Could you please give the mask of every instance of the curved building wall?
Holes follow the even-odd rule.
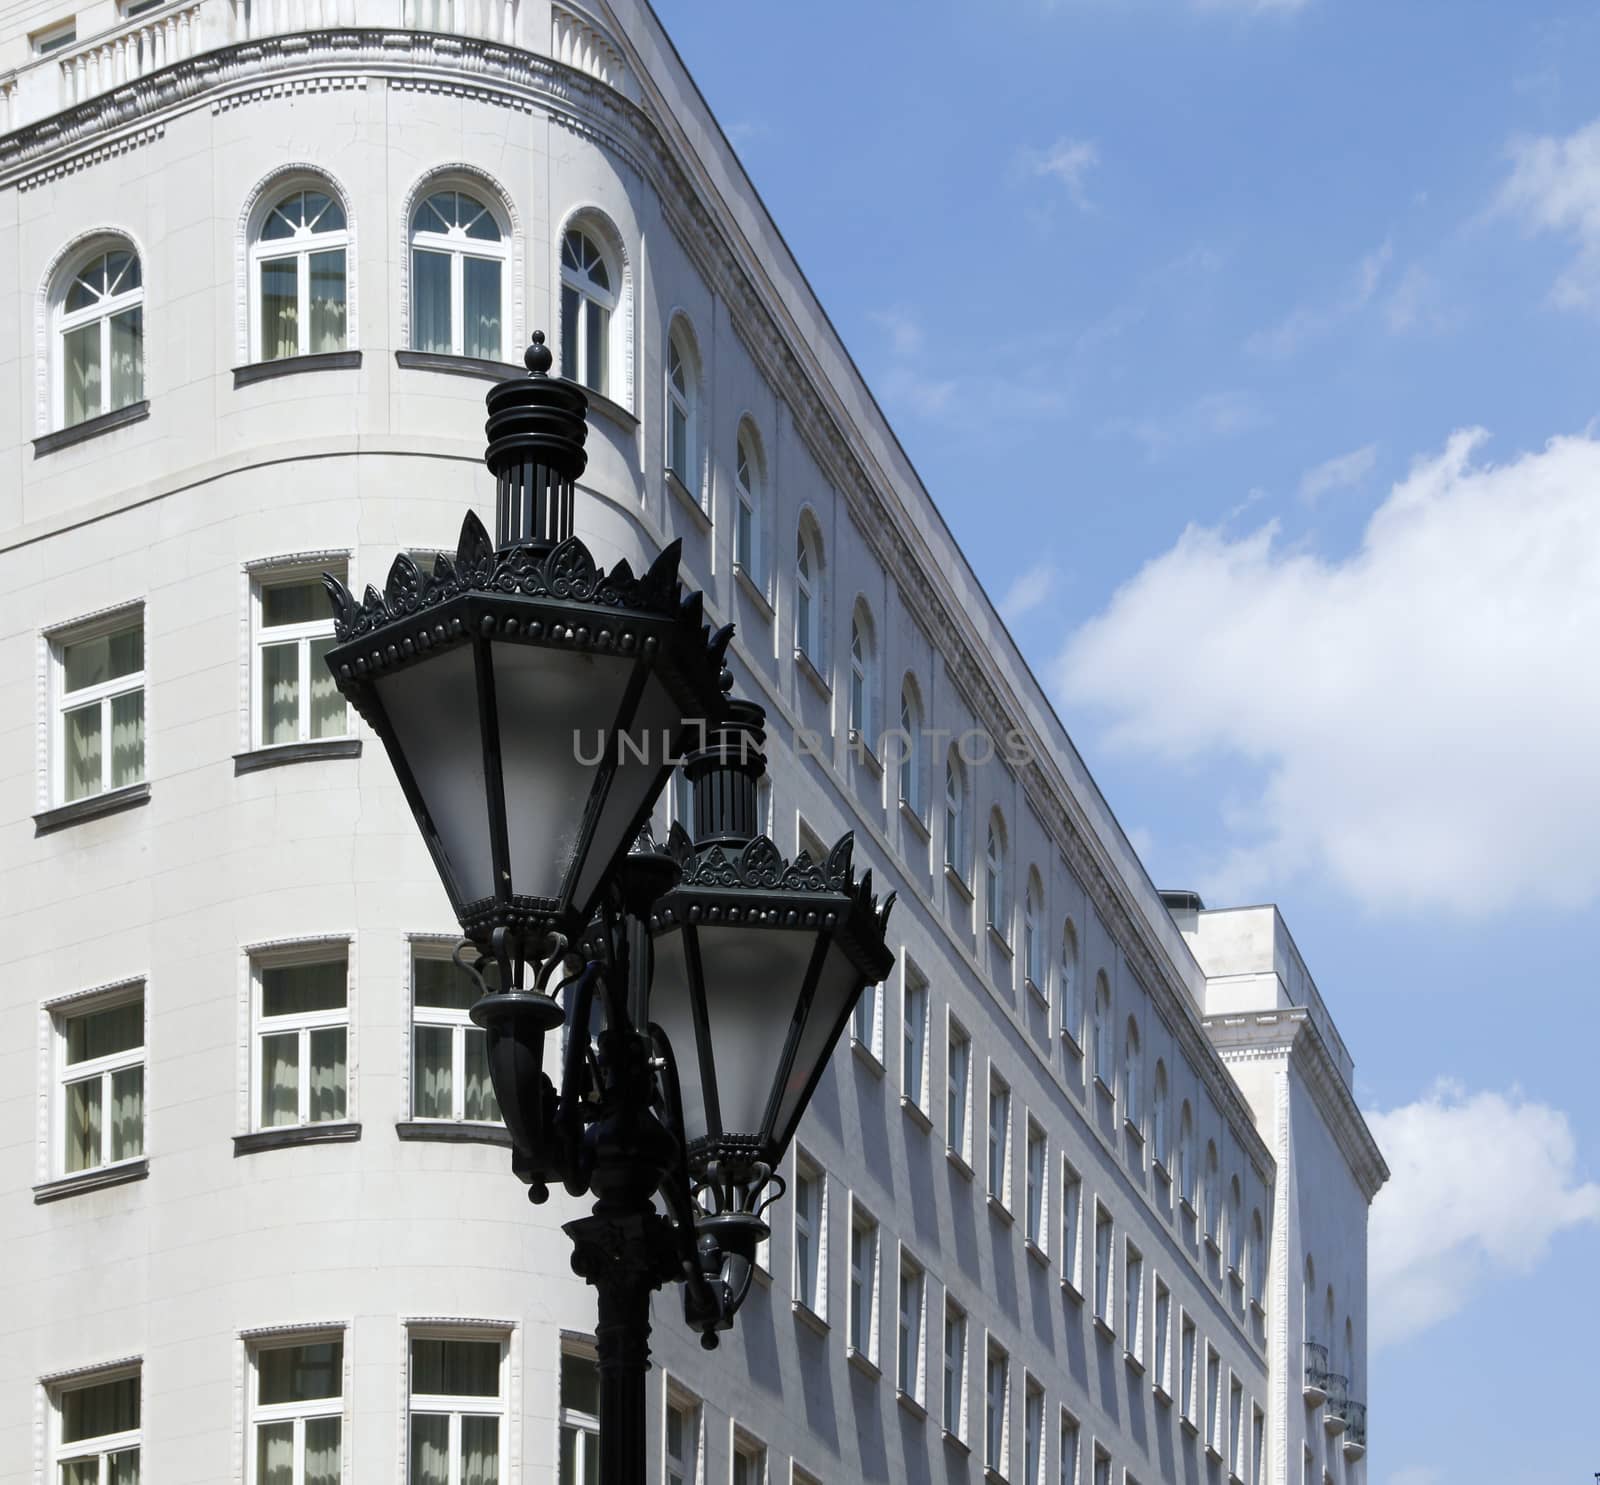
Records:
[[[670,539],[715,621],[735,620],[737,690],[769,707],[772,834],[786,853],[855,829],[858,863],[899,896],[891,935],[903,953],[860,1043],[842,1044],[798,1141],[823,1184],[823,1297],[795,1306],[793,1200],[776,1207],[770,1267],[719,1353],[703,1354],[667,1290],[656,1301],[653,1437],[668,1395],[698,1401],[698,1480],[728,1481],[735,1433],[766,1445],[768,1480],[956,1480],[982,1473],[988,1352],[1008,1358],[1000,1475],[1024,1477],[1031,1391],[1041,1394],[1041,1469],[1054,1481],[1069,1409],[1083,1481],[1102,1450],[1118,1481],[1205,1478],[1207,1441],[1251,1480],[1250,1407],[1280,1439],[1299,1394],[1269,1379],[1268,1319],[1230,1270],[1225,1205],[1201,1178],[1185,1202],[1177,1119],[1192,1109],[1191,1172],[1216,1148],[1217,1184],[1273,1230],[1281,1170],[1199,1020],[1206,981],[952,543],[647,9],[588,16],[525,2],[493,44],[379,20],[238,39],[239,10],[206,0],[166,65],[51,114],[39,63],[0,77],[12,128],[0,144],[0,679],[0,894],[10,935],[0,1014],[0,1173],[7,1266],[0,1289],[13,1340],[0,1364],[0,1481],[49,1480],[62,1378],[138,1358],[146,1479],[252,1479],[247,1352],[290,1326],[344,1334],[344,1480],[404,1477],[407,1326],[506,1336],[504,1480],[556,1479],[559,1353],[593,1331],[593,1298],[568,1269],[567,1199],[530,1207],[500,1145],[411,1137],[410,936],[448,933],[448,908],[376,739],[266,760],[255,745],[252,585],[268,562],[345,566],[351,586],[380,585],[395,551],[452,549],[467,505],[489,517],[494,491],[481,463],[484,388],[512,367],[409,355],[408,210],[427,179],[493,183],[509,230],[505,361],[540,327],[560,346],[560,237],[570,221],[603,222],[621,280],[608,397],[595,399],[577,526],[602,563],[647,561]],[[253,1141],[252,961],[321,940],[348,954],[348,1100],[338,1140]],[[60,437],[47,271],[66,243],[101,229],[126,236],[144,263],[144,416]],[[326,178],[348,210],[348,331],[335,359],[263,366],[252,338],[251,202],[273,182]],[[54,779],[56,646],[85,618],[131,604],[144,613],[144,779],[115,812],[61,811]],[[61,1179],[56,1026],[78,993],[138,979],[145,985],[145,1168],[116,1185]],[[929,728],[1024,740],[1014,761],[973,761],[964,869],[945,870],[942,739],[923,760],[921,817],[900,805],[898,770],[848,743],[851,614],[870,611],[876,717],[897,723],[901,677],[913,675]],[[675,318],[690,328],[698,371],[691,479],[664,474],[666,339]],[[850,1345],[851,1223],[863,1213],[878,1224],[876,1323],[855,1355]],[[901,1255],[925,1271],[923,1350],[909,1397],[898,1397],[896,1355]],[[749,572],[734,559],[740,430],[760,464],[766,551]],[[968,1316],[964,1418],[944,1429],[941,1331],[948,1298]],[[810,530],[821,619],[810,663],[797,658],[795,540]],[[951,1026],[972,1040],[967,1122],[956,1151],[947,1142]],[[1005,911],[991,929],[982,874],[987,821],[1004,819]],[[926,987],[925,1087],[908,1082],[902,1015],[917,984]],[[1045,983],[1026,984],[1023,898],[1036,868]],[[989,1091],[1010,1092],[1004,1178],[988,1170]],[[1101,974],[1110,997],[1106,1079],[1094,1078],[1090,1006]],[[1114,1224],[1106,1312],[1096,1323],[1095,1210]],[[1044,1216],[1029,1231],[1028,1131],[1046,1141]],[[1196,1398],[1185,1426],[1179,1350],[1184,1319],[1196,1326]],[[1143,1302],[1130,1333],[1123,1287],[1129,1242],[1142,1258]],[[1064,1161],[1079,1180],[1075,1247],[1064,1252]],[[1218,1351],[1220,1416],[1202,1417],[1206,1346]],[[1170,1293],[1169,1357],[1155,1354],[1157,1280]],[[1129,1109],[1125,1029],[1137,1022],[1140,1101]],[[1243,1398],[1243,1455],[1225,1417],[1233,1378]]]

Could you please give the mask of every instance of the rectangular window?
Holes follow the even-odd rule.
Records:
[[[410,1342],[409,1470],[408,1485],[500,1485],[505,1412],[503,1379],[505,1339],[412,1335]],[[562,1381],[565,1387],[566,1368],[564,1363]]]
[[[793,1296],[795,1301],[819,1316],[825,1316],[825,1269],[822,1250],[826,1223],[826,1180],[820,1169],[797,1155],[794,1197],[794,1251]]]
[[[1265,1415],[1261,1408],[1252,1405],[1252,1428],[1250,1477],[1251,1485],[1263,1485],[1265,1477]]]
[[[1047,1138],[1043,1128],[1030,1118],[1027,1125],[1025,1234],[1028,1241],[1043,1250],[1046,1242],[1047,1181]]]
[[[1131,1242],[1126,1245],[1123,1294],[1124,1302],[1124,1345],[1127,1354],[1136,1360],[1143,1361],[1142,1344],[1143,1259],[1139,1251]]]
[[[903,984],[903,1043],[902,1088],[904,1097],[919,1108],[927,1110],[926,1076],[926,1054],[928,1003],[928,983],[911,964],[906,963]]]
[[[665,1411],[665,1485],[696,1485],[700,1440],[700,1423],[701,1411],[698,1403],[683,1396],[673,1396],[668,1399]]]
[[[952,1301],[947,1301],[945,1311],[943,1357],[943,1426],[945,1431],[958,1440],[965,1437],[967,1342],[967,1318],[965,1312]]]
[[[31,38],[33,52],[35,56],[46,56],[66,49],[74,45],[77,39],[75,19],[54,25],[34,33]]]
[[[343,947],[290,961],[253,962],[253,1064],[258,1084],[254,1105],[257,1130],[344,1120],[348,1112],[348,963]]]
[[[1236,1378],[1230,1378],[1228,1434],[1229,1453],[1228,1457],[1230,1472],[1236,1477],[1243,1479],[1245,1475],[1245,1462],[1242,1452],[1244,1440],[1243,1434],[1244,1408],[1242,1383]]]
[[[1024,1479],[1027,1485],[1043,1485],[1045,1395],[1042,1387],[1030,1377],[1025,1383],[1024,1428]]]
[[[1112,1324],[1112,1309],[1113,1222],[1109,1212],[1097,1202],[1095,1206],[1095,1262],[1094,1285],[1094,1317],[1108,1327]]]
[[[918,1402],[923,1401],[923,1339],[925,1288],[924,1270],[913,1260],[902,1254],[899,1279],[897,1383],[900,1392]]]
[[[1195,1423],[1195,1381],[1197,1342],[1196,1326],[1188,1316],[1184,1316],[1181,1326],[1180,1363],[1180,1399],[1181,1417]]]
[[[1063,1159],[1061,1205],[1062,1211],[1062,1249],[1063,1279],[1081,1294],[1080,1239],[1082,1195],[1081,1179],[1071,1163]]]
[[[1219,1454],[1221,1453],[1221,1395],[1220,1357],[1214,1348],[1208,1345],[1205,1354],[1205,1404],[1206,1408],[1205,1435],[1208,1448]]]
[[[138,1369],[117,1374],[104,1373],[89,1379],[77,1379],[52,1391],[55,1438],[55,1471],[50,1478],[58,1485],[138,1485],[140,1469],[141,1416],[141,1375]]]
[[[58,804],[67,804],[142,782],[145,778],[145,655],[143,609],[77,629],[52,641],[54,706],[52,799]]]
[[[764,1446],[755,1440],[743,1435],[736,1435],[734,1444],[732,1485],[767,1485],[767,1452]]]
[[[592,1355],[564,1352],[560,1356],[559,1485],[595,1485],[599,1476],[599,1377],[597,1361]]]
[[[1164,1393],[1170,1393],[1171,1370],[1170,1335],[1171,1297],[1168,1288],[1158,1276],[1155,1281],[1154,1298],[1154,1326],[1152,1364],[1154,1371],[1154,1385]]]
[[[140,1157],[144,1151],[145,1027],[143,986],[136,991],[56,1014],[58,1089],[56,1115],[57,1174],[68,1175]]]
[[[881,1059],[881,1045],[879,1037],[878,1005],[880,997],[878,985],[866,985],[860,994],[853,1009],[851,1028],[852,1040],[875,1058]]]
[[[849,1346],[863,1357],[875,1361],[876,1341],[876,1286],[878,1262],[878,1223],[852,1202],[851,1224]]]
[[[469,975],[441,952],[418,947],[412,956],[412,1038],[411,1115],[413,1119],[498,1123],[501,1117],[488,1071],[487,1032],[471,1023],[469,1011],[480,993]]]
[[[991,1341],[987,1349],[985,1403],[985,1466],[1002,1475],[1006,1475],[1007,1435],[1007,1413],[1009,1378],[1009,1358],[1004,1349]]]
[[[337,1485],[342,1476],[343,1354],[342,1337],[258,1347],[252,1354],[250,1445],[246,1454],[252,1467],[247,1485]]]
[[[1080,1479],[1079,1459],[1080,1447],[1080,1427],[1077,1419],[1063,1409],[1060,1420],[1059,1441],[1059,1462],[1058,1485],[1079,1485]]]
[[[989,1095],[988,1153],[987,1187],[989,1196],[1003,1205],[1009,1205],[1010,1089],[998,1074],[991,1073]]]
[[[971,1040],[967,1033],[952,1019],[949,1024],[948,1038],[947,1093],[947,1142],[950,1150],[963,1160],[970,1163],[968,1102],[969,1096],[971,1057]]]
[[[1112,1485],[1112,1466],[1110,1453],[1097,1444],[1094,1450],[1094,1472],[1093,1485]]]
[[[252,593],[253,663],[253,746],[260,748],[342,737],[350,731],[347,707],[324,660],[335,642],[331,610],[318,572],[285,570],[257,576]],[[335,575],[344,578],[344,564],[337,564]]]

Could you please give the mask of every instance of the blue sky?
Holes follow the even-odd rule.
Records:
[[[1213,902],[1278,900],[1357,1058],[1358,1091],[1397,1174],[1373,1218],[1372,1485],[1570,1484],[1600,1469],[1593,1388],[1600,1188],[1595,942],[1600,891],[1600,155],[1600,10],[1524,0],[986,0],[979,4],[657,0],[662,17],[828,311],[1158,882],[1200,888]]]

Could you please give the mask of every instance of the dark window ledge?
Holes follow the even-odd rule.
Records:
[[[325,1122],[270,1129],[234,1136],[234,1156],[302,1145],[357,1141],[361,1133],[361,1124],[357,1122],[331,1122]]]
[[[149,418],[149,400],[141,400],[116,410],[43,435],[32,441],[36,458],[93,438],[110,431]]]
[[[451,1143],[476,1143],[510,1148],[511,1138],[508,1130],[502,1125],[448,1121],[414,1120],[397,1122],[395,1126],[397,1138],[408,1141],[433,1141]]]
[[[447,353],[405,349],[395,351],[396,364],[401,368],[425,370],[492,381],[499,381],[526,375],[523,366],[490,359]]]
[[[309,372],[360,368],[363,354],[357,349],[335,352],[278,358],[235,367],[233,373],[235,388],[266,380]]]
[[[664,473],[665,484],[688,513],[699,530],[703,533],[710,531],[712,524],[711,515],[702,505],[699,499],[685,482],[670,468],[665,468]]]
[[[119,789],[107,791],[42,812],[34,816],[36,837],[91,819],[149,803],[151,790],[147,781]]]
[[[282,766],[328,759],[358,758],[363,750],[361,738],[340,737],[266,747],[233,755],[236,775]]]
[[[136,1159],[77,1173],[34,1186],[33,1195],[35,1204],[50,1202],[97,1190],[145,1179],[149,1173],[149,1162],[147,1156]]]

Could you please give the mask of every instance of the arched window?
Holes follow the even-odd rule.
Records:
[[[1263,1306],[1266,1276],[1266,1248],[1264,1227],[1260,1210],[1255,1210],[1252,1215],[1248,1264],[1248,1286],[1251,1301],[1259,1308]]]
[[[967,879],[968,841],[969,833],[967,781],[964,766],[953,744],[947,755],[945,778],[945,863],[964,883]]]
[[[57,425],[66,428],[134,404],[143,398],[143,289],[140,259],[129,246],[98,247],[87,260],[79,259],[77,269],[61,277],[54,299],[58,378]]]
[[[495,215],[483,201],[461,190],[445,189],[428,194],[414,209],[411,224],[411,342],[414,350],[500,361],[505,358],[505,296],[507,252],[506,235]]]
[[[858,602],[852,614],[850,645],[849,727],[875,754],[878,750],[876,711],[877,672],[875,631],[870,613],[864,602]]]
[[[1178,1143],[1179,1179],[1178,1183],[1180,1198],[1189,1205],[1192,1211],[1194,1206],[1196,1177],[1195,1136],[1192,1112],[1189,1102],[1185,1100],[1181,1107]]]
[[[1239,1178],[1235,1176],[1231,1179],[1229,1207],[1227,1217],[1227,1245],[1229,1268],[1238,1276],[1243,1277],[1245,1235],[1242,1206],[1242,1191]]]
[[[1114,1085],[1114,1031],[1111,1023],[1112,997],[1108,979],[1103,970],[1096,977],[1092,1034],[1093,1044],[1092,1048],[1094,1075],[1110,1092]]]
[[[917,819],[925,822],[927,817],[924,779],[926,766],[923,732],[923,715],[920,697],[913,679],[908,673],[902,683],[900,699],[899,778],[900,800]]]
[[[1074,925],[1069,917],[1063,924],[1061,948],[1061,998],[1062,1031],[1069,1036],[1077,1047],[1081,1048],[1083,1040],[1083,1010],[1078,959],[1078,942]]]
[[[1048,998],[1042,929],[1043,911],[1043,889],[1037,871],[1030,870],[1024,903],[1023,932],[1023,955],[1024,973],[1027,980],[1040,995]]]
[[[988,826],[985,859],[985,909],[988,923],[1006,943],[1010,940],[1009,898],[1006,868],[1006,834],[1002,815],[996,810],[991,813]]]
[[[822,663],[822,558],[819,539],[810,521],[802,520],[797,530],[796,547],[795,648],[821,673],[824,669]]]
[[[1220,1170],[1215,1143],[1208,1141],[1206,1156],[1204,1184],[1204,1234],[1209,1243],[1220,1248],[1219,1235],[1220,1201]]]
[[[1163,1060],[1157,1059],[1153,1078],[1151,1119],[1153,1154],[1156,1162],[1164,1169],[1168,1168],[1170,1158],[1169,1093],[1167,1074]]]
[[[736,481],[737,503],[734,560],[759,587],[766,585],[763,545],[765,539],[763,514],[766,492],[765,468],[757,437],[746,424],[740,428],[736,442]]]
[[[666,427],[665,468],[703,505],[702,486],[699,471],[700,416],[700,379],[699,364],[691,336],[685,323],[676,320],[668,335],[665,383]]]
[[[593,234],[578,226],[564,233],[561,264],[562,371],[570,379],[605,396],[611,396],[610,351],[613,315],[618,306],[620,274]]]
[[[1126,1026],[1124,1048],[1123,1088],[1124,1118],[1137,1129],[1142,1128],[1142,1060],[1140,1038],[1136,1020],[1130,1016]]]
[[[252,247],[257,359],[262,361],[345,350],[347,340],[347,267],[348,225],[344,208],[328,190],[307,186],[282,194],[264,215]]]

